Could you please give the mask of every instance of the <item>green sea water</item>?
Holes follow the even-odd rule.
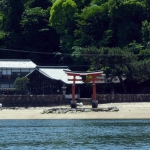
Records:
[[[132,150],[130,149],[137,150],[150,150],[150,120],[0,120],[0,150],[56,150],[115,150]]]

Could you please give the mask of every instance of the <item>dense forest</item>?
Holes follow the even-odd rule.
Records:
[[[38,65],[67,65],[73,70],[103,70],[107,76],[118,76],[122,84],[125,93],[127,88],[123,84],[121,76],[124,75],[131,81],[142,82],[150,80],[150,1],[148,0],[0,0],[0,59],[30,59]]]

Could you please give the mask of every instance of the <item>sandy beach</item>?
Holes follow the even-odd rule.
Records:
[[[52,108],[53,107],[38,107],[20,108],[14,109],[4,108],[1,110],[0,111],[0,119],[150,119],[150,103],[143,102],[141,103],[115,103],[101,104],[100,103],[98,107],[103,108],[112,107],[116,107],[120,110],[117,112],[85,112],[77,113],[71,114],[73,113],[59,114],[42,114],[43,110],[46,109]],[[70,108],[69,104],[68,106],[55,106],[54,108]],[[83,105],[82,108],[91,108],[91,106]]]

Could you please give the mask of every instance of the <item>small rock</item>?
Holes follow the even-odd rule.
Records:
[[[76,111],[79,112],[84,112],[85,109],[83,108],[77,108]]]
[[[116,109],[118,107],[108,107],[109,110]]]
[[[53,111],[52,110],[52,114],[55,114],[57,112]]]
[[[77,111],[75,110],[77,109],[74,108],[70,109],[70,111]]]
[[[43,113],[43,114],[47,112],[47,110],[45,108],[42,113]]]
[[[69,110],[66,109],[61,112],[63,113],[67,113]]]
[[[60,114],[63,112],[60,108],[58,111],[59,115]]]
[[[100,109],[103,111],[109,111],[111,109],[105,108]]]
[[[81,101],[80,103],[76,103],[77,106],[83,106],[83,103]]]
[[[92,110],[87,108],[83,111],[86,112],[91,112]]]
[[[76,110],[74,110],[70,113],[76,113]]]
[[[50,109],[46,112],[51,113],[52,113],[52,109]]]

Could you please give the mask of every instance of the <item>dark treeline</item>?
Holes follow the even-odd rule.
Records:
[[[125,75],[127,79],[131,81],[142,82],[148,81],[150,77],[150,0],[1,0],[0,3],[0,59],[23,59],[28,58],[40,65],[68,65],[73,70],[103,70],[107,76],[118,76],[122,84],[125,93],[127,88],[123,84],[121,76]]]
[[[9,51],[0,50],[0,58],[3,59],[10,59],[8,58],[15,59],[30,59],[36,63],[39,64],[44,65],[58,64],[57,59],[55,59],[53,55],[44,54],[45,53],[52,53],[59,51],[59,36],[54,28],[49,25],[50,9],[53,3],[48,0],[2,0],[0,4],[1,10],[1,16],[0,20],[1,25],[0,40],[1,48],[8,49],[12,49]],[[28,51],[28,53],[22,52],[20,51]],[[42,54],[38,52],[40,52],[44,53]],[[13,51],[16,50],[18,51]]]

